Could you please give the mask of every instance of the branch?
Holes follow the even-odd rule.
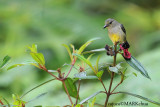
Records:
[[[65,83],[66,82],[62,81],[63,84],[67,94],[69,99],[71,103],[72,106],[73,104],[73,103],[70,96]]]

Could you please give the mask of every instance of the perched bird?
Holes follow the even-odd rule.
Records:
[[[107,28],[108,30],[108,34],[112,42],[115,44],[119,42],[120,43],[120,47],[122,51],[123,49],[124,55],[123,53],[124,58],[129,59],[131,58],[131,54],[129,53],[128,49],[130,46],[126,39],[126,31],[123,25],[115,20],[110,18],[108,18],[105,22],[104,28]]]

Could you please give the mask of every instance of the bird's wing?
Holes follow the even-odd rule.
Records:
[[[120,24],[120,26],[123,32],[126,34],[126,31],[123,25],[124,24]]]

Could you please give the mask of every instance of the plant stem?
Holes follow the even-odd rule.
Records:
[[[61,79],[64,80],[68,77],[68,76],[72,70],[74,65],[76,61],[75,58],[72,62],[71,68],[70,69],[65,77],[66,78]]]
[[[111,94],[111,91],[110,93],[112,85],[114,77],[114,72],[112,72],[111,77],[111,79],[108,92],[107,95],[107,96],[104,107],[107,107],[108,101]],[[116,66],[116,62],[117,50],[117,43],[115,43],[114,46],[114,53],[115,51],[113,62],[113,66]]]
[[[100,81],[103,86],[105,90],[106,95],[107,94],[107,90],[102,80],[100,78]]]
[[[115,87],[111,92],[112,94],[116,88],[123,82],[122,78],[121,80]]]
[[[50,72],[48,70],[45,66],[39,65],[41,69],[45,71],[58,80],[61,80],[59,78],[54,75]]]
[[[114,93],[110,93],[113,94],[118,94],[120,92],[116,92]]]
[[[75,105],[77,105],[79,96],[80,87],[80,83],[81,81],[79,79],[78,84],[78,89],[76,101]]]
[[[0,104],[3,105],[4,105],[2,101],[0,99]],[[2,106],[5,107],[7,106]]]
[[[74,65],[71,65],[71,67],[64,79],[66,79],[70,73]]]
[[[70,101],[71,105],[73,105],[73,103],[70,96],[65,83],[63,79],[62,82],[64,86],[66,92]]]

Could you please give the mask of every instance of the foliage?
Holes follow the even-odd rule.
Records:
[[[98,2],[95,0],[81,0],[77,1],[65,0],[43,0],[37,1],[33,0],[2,0],[0,3],[0,16],[1,20],[0,25],[0,49],[1,51],[0,58],[4,57],[7,54],[12,57],[12,61],[7,65],[12,65],[18,63],[30,65],[30,63],[38,67],[37,63],[34,61],[29,62],[31,63],[25,62],[32,58],[28,55],[24,54],[25,49],[24,48],[26,45],[36,43],[39,47],[39,52],[43,54],[46,60],[45,64],[47,68],[56,71],[57,68],[64,64],[64,62],[69,63],[69,58],[67,58],[66,50],[60,45],[72,43],[77,48],[90,38],[98,36],[103,38],[101,40],[96,42],[86,49],[86,51],[102,48],[103,52],[99,52],[98,55],[101,54],[100,64],[105,63],[112,63],[111,59],[104,54],[105,50],[104,48],[105,43],[110,44],[111,43],[107,37],[106,31],[102,29],[104,21],[107,17],[114,17],[122,23],[123,23],[127,31],[127,38],[132,47],[130,50],[135,57],[142,63],[152,79],[152,82],[141,77],[139,73],[128,67],[125,76],[126,80],[125,85],[128,87],[123,89],[132,90],[136,93],[147,96],[152,96],[155,101],[157,98],[156,93],[159,89],[158,83],[159,79],[159,59],[158,61],[159,53],[159,36],[160,34],[159,29],[160,25],[159,21],[160,15],[159,0],[142,2],[142,0],[117,1],[107,0],[109,1],[101,0]],[[11,103],[11,93],[9,90],[20,95],[31,89],[35,85],[48,80],[49,77],[46,72],[39,72],[39,69],[29,66],[24,66],[14,69],[10,69],[10,71],[0,73],[0,89],[1,87],[0,95],[4,96]],[[80,92],[83,99],[89,94],[93,93],[98,90],[97,87],[100,87],[99,81],[95,80],[91,81],[82,80],[82,84],[85,82],[86,85],[82,85],[82,86],[84,91]],[[61,91],[61,84],[53,82],[51,86],[45,89],[39,87],[35,93],[30,93],[26,99],[31,99],[37,92],[48,91],[52,90],[57,92]],[[53,104],[61,104],[58,102],[61,97],[52,97],[47,94],[47,98],[45,100],[41,99],[37,101],[44,103],[47,100],[46,106],[50,101]],[[105,70],[102,78],[103,81],[108,83],[109,79],[105,75],[110,76]],[[86,69],[86,76],[95,76],[87,66]],[[130,71],[137,72],[137,78],[127,75]],[[89,60],[95,65],[97,57],[97,53]],[[102,103],[104,99],[99,95],[95,101]],[[126,95],[125,97],[121,96],[121,102],[130,98]],[[111,103],[120,99],[115,95],[115,99],[110,99]],[[78,73],[74,68],[69,77],[73,76],[72,73]],[[92,85],[93,91],[89,87],[92,82],[97,85]],[[139,91],[139,89],[147,89],[144,93]],[[117,57],[117,62],[122,61],[121,57]],[[117,75],[114,79],[115,83],[119,79]],[[88,54],[83,52],[84,57],[87,58]],[[60,92],[58,96],[62,96],[65,93]],[[66,66],[62,69],[67,69],[71,66]],[[5,66],[1,69],[1,71],[5,71]],[[118,88],[122,90],[123,86]],[[65,70],[61,70],[66,74]],[[152,17],[149,16],[152,12]],[[34,103],[29,103],[30,106]],[[56,75],[58,74],[56,73],[51,72]],[[146,87],[149,85],[153,87]],[[34,104],[37,104],[36,100]]]
[[[37,67],[38,68],[43,70],[53,77],[55,78],[50,80],[49,80],[35,87],[28,91],[19,98],[18,96],[13,95],[13,101],[14,101],[13,105],[19,106],[17,105],[25,106],[26,102],[21,99],[32,91],[54,80],[58,80],[58,81],[62,82],[62,87],[65,92],[66,93],[71,104],[73,107],[75,104],[75,107],[81,107],[84,103],[88,101],[87,107],[93,107],[95,103],[95,96],[99,94],[100,93],[106,94],[107,98],[106,96],[105,106],[107,105],[110,95],[115,94],[121,93],[134,96],[135,97],[140,98],[151,103],[159,105],[159,103],[155,101],[153,101],[147,98],[143,97],[142,96],[126,92],[120,92],[122,91],[116,92],[114,92],[117,87],[122,84],[122,83],[125,79],[126,73],[125,73],[127,69],[124,69],[123,71],[123,66],[122,68],[121,63],[114,65],[116,60],[115,58],[112,66],[112,64],[108,64],[108,72],[112,73],[111,74],[111,81],[108,92],[106,89],[106,87],[103,82],[102,77],[104,73],[104,70],[100,70],[99,67],[100,56],[99,55],[96,62],[95,65],[93,65],[90,60],[93,55],[94,54],[90,54],[88,58],[85,58],[83,54],[84,49],[95,40],[97,40],[97,38],[88,41],[77,50],[75,49],[73,45],[70,45],[73,50],[72,52],[69,47],[70,46],[68,46],[64,44],[62,45],[66,48],[69,55],[70,56],[71,64],[70,68],[67,74],[66,75],[62,74],[62,68],[58,68],[57,70],[48,70],[45,65],[45,60],[43,54],[37,52],[37,45],[33,44],[31,47],[27,47],[30,49],[30,54],[32,58],[37,62],[35,63],[29,63],[29,64]],[[80,96],[79,94],[81,82],[84,79],[98,79],[101,83],[105,91],[99,91],[95,93],[90,96],[79,102],[80,98]],[[142,73],[142,75],[150,79],[147,72],[144,68],[141,63],[137,61],[134,57],[131,57],[131,59],[126,59],[126,60],[129,64],[132,67],[138,71]],[[79,65],[78,73],[75,73],[73,78],[69,77],[68,77],[75,65],[77,61],[77,57],[80,61],[81,59],[81,65]],[[111,90],[111,87],[114,73],[121,75],[121,79],[119,83]],[[90,67],[93,72],[94,72],[95,76],[87,76],[86,68],[86,64]],[[27,64],[16,64],[9,67],[8,66],[8,70],[21,66],[25,65]],[[119,53],[122,54],[124,54],[120,52],[122,51],[117,49],[116,48],[117,45],[114,46],[115,50],[115,55]],[[3,61],[5,62],[3,65],[2,63],[3,66],[7,63],[10,58],[9,56],[5,57]],[[30,101],[34,101],[34,99],[36,99],[45,95],[47,93],[43,93]],[[73,103],[71,96],[72,97],[76,99],[76,103]],[[78,86],[76,86],[76,82],[77,80],[79,81],[78,84]],[[91,102],[87,100],[89,100],[94,97],[94,98]],[[58,77],[57,75],[51,73],[56,73],[57,71],[58,75]],[[99,50],[95,52],[98,52],[102,50],[100,48],[100,50],[98,49]],[[9,106],[10,104],[6,101]],[[94,51],[90,51],[91,53]]]
[[[12,57],[9,57],[8,55],[4,57],[3,60],[2,64],[0,65],[0,69],[2,69],[7,63],[11,58]]]

